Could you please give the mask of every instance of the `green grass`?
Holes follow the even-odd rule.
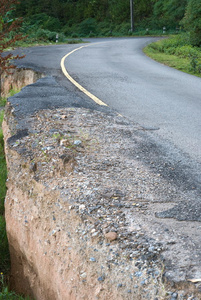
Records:
[[[201,77],[201,49],[194,47],[189,44],[187,39],[181,38],[181,36],[176,37],[174,36],[168,39],[164,39],[151,44],[145,47],[143,51],[148,56],[157,61],[166,65],[195,76]]]
[[[19,295],[18,295],[14,292],[13,291],[9,291],[7,284],[6,283],[5,276],[1,271],[0,276],[0,300],[30,300],[30,298],[28,297],[24,298],[23,296]]]
[[[72,44],[87,43],[80,38],[67,38],[62,42],[57,42],[59,43],[47,41],[43,40],[44,41],[39,40],[31,41],[19,41],[17,45],[15,46],[25,48],[37,46],[42,46],[57,45],[68,44]]]
[[[0,107],[6,106],[5,105],[7,101],[7,98],[3,97],[1,98],[0,99]]]
[[[0,97],[0,108],[1,108],[5,106],[7,101],[7,98],[12,96],[19,92],[20,92],[20,90],[12,89],[10,89],[8,94],[7,97]],[[0,124],[1,126],[1,122]]]

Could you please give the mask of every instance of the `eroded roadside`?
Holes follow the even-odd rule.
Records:
[[[6,152],[8,168],[8,189],[5,206],[6,210],[7,232],[10,245],[12,270],[12,285],[17,291],[30,295],[36,299],[170,299],[201,299],[199,281],[194,284],[187,279],[201,279],[200,270],[200,221],[189,220],[178,221],[177,218],[157,218],[162,211],[169,211],[178,203],[186,203],[191,195],[157,169],[151,168],[141,157],[148,157],[145,150],[151,143],[152,137],[139,126],[111,112],[103,112],[96,106],[87,106],[75,99],[69,102],[64,88],[59,85],[53,77],[46,77],[25,88],[16,96],[9,98],[3,127],[6,143]],[[150,165],[158,164],[159,153],[151,157]],[[166,161],[166,169],[173,172],[173,166]],[[57,92],[57,99],[51,91],[53,87]]]

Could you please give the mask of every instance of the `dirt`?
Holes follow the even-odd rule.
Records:
[[[201,223],[193,221],[180,221],[170,218],[158,218],[155,214],[172,208],[180,201],[187,201],[188,195],[173,182],[171,183],[158,172],[152,169],[140,159],[138,154],[142,152],[143,128],[119,116],[110,115],[96,110],[69,107],[65,108],[40,110],[28,116],[29,129],[19,129],[12,103],[8,103],[3,127],[6,144],[5,148],[8,168],[7,194],[5,203],[7,230],[11,255],[12,286],[16,291],[40,300],[91,299],[184,299],[201,299],[199,283],[191,283],[188,279],[201,279],[200,268],[200,233]]]

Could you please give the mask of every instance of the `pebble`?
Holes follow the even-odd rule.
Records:
[[[139,224],[133,219],[132,229],[128,229],[129,210],[144,210],[145,206],[138,203],[137,198],[143,198],[145,193],[143,184],[146,184],[146,174],[143,169],[135,167],[130,161],[130,168],[121,161],[121,153],[115,153],[116,147],[113,152],[108,147],[119,146],[123,153],[128,149],[121,148],[125,145],[120,142],[112,141],[109,130],[104,132],[105,142],[99,135],[101,150],[96,149],[96,144],[83,155],[75,146],[82,146],[83,142],[78,139],[73,141],[68,139],[63,138],[59,143],[53,139],[54,144],[50,146],[51,142],[51,138],[44,143],[42,138],[38,137],[41,147],[47,145],[41,149],[47,150],[51,160],[47,162],[42,161],[38,155],[38,165],[30,163],[30,171],[40,175],[40,180],[48,183],[48,167],[50,172],[55,169],[57,175],[57,164],[63,156],[65,160],[69,151],[64,147],[72,146],[76,156],[77,165],[74,171],[68,176],[64,175],[60,182],[60,187],[66,196],[66,202],[70,204],[69,211],[73,210],[81,215],[84,221],[84,227],[80,222],[77,232],[84,241],[91,240],[91,237],[99,236],[101,240],[97,242],[97,246],[98,250],[94,249],[97,259],[89,254],[89,262],[95,262],[100,261],[106,268],[111,269],[118,264],[118,274],[124,274],[116,284],[118,288],[124,287],[126,293],[132,293],[127,284],[131,280],[134,275],[133,284],[136,283],[133,288],[145,291],[145,284],[148,290],[150,281],[156,282],[160,278],[155,259],[162,249],[159,245],[152,240],[146,240],[143,232],[143,226]],[[132,174],[129,170],[135,170],[135,181],[137,182],[139,197],[133,195],[136,203],[131,204],[129,196],[121,184],[127,180],[128,184],[128,193],[130,188],[136,189],[135,183],[132,179]],[[61,109],[62,113],[56,117],[61,119],[59,126],[62,127],[62,120],[65,119],[65,123],[68,123],[69,112],[63,112]],[[170,300],[178,300],[178,295],[177,291],[169,293]],[[103,250],[108,256],[105,260],[105,265],[98,255]],[[51,132],[56,132],[63,137],[67,134],[58,128]],[[87,273],[82,271],[79,277],[84,280],[87,276]],[[105,276],[102,275],[96,278],[100,282],[105,281]],[[91,125],[92,132],[91,137],[96,139],[96,133]],[[73,115],[79,114],[77,108],[70,118],[73,125]],[[58,229],[53,229],[50,235],[56,236]],[[34,147],[34,156],[37,152],[37,142]],[[104,154],[107,159],[107,163],[103,163]],[[88,216],[95,218],[94,221],[89,221]],[[79,128],[77,122],[75,127],[71,129]],[[120,243],[109,243],[116,240]],[[154,298],[157,293],[151,298],[146,297],[149,300]],[[53,216],[54,222],[59,220]],[[176,243],[169,239],[169,243]],[[133,274],[129,278],[128,272]],[[114,128],[118,133],[119,128]],[[112,173],[116,179],[112,179]],[[117,191],[120,187],[123,191]],[[105,247],[111,246],[111,250]],[[104,129],[108,127],[103,124]],[[99,114],[97,111],[92,114]],[[59,189],[57,186],[52,189]],[[112,124],[108,123],[112,129]],[[75,138],[80,138],[77,134]],[[136,154],[135,158],[140,158]],[[93,264],[94,268],[98,264]],[[69,252],[72,249],[68,247]],[[167,228],[164,232],[168,232]],[[126,295],[127,298],[131,296]],[[40,128],[41,133],[41,123]]]
[[[101,282],[105,280],[105,276],[104,275],[99,277],[98,276],[98,281]]]
[[[109,232],[105,234],[105,238],[109,240],[110,242],[116,240],[117,238],[117,233],[115,232]]]
[[[81,146],[82,142],[81,140],[75,140],[74,143],[75,146]]]
[[[178,299],[178,294],[179,293],[175,292],[171,294],[171,299],[169,300],[174,300]]]
[[[96,258],[92,257],[89,259],[91,262],[96,262]]]
[[[142,276],[142,272],[135,272],[134,276],[135,275],[137,277],[141,277]]]
[[[85,210],[86,206],[82,204],[82,205],[79,206],[79,211]]]
[[[85,279],[87,276],[86,272],[83,273],[79,276],[83,279]]]
[[[66,139],[63,139],[60,141],[60,145],[66,147],[70,146],[70,142]]]

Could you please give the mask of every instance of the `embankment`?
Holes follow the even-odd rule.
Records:
[[[61,107],[37,108],[33,92],[44,102],[44,98],[50,103],[55,101],[44,95],[45,86],[49,92],[50,86],[60,89],[54,78],[44,78],[38,80],[35,84],[24,88],[19,94],[8,99],[3,127],[5,139],[5,149],[8,169],[7,194],[5,204],[7,231],[11,256],[11,284],[16,291],[40,300],[95,299],[165,299],[178,289],[179,294],[192,295],[195,286],[185,283],[186,270],[172,257],[172,274],[177,278],[170,288],[161,281],[166,269],[165,250],[170,259],[169,251],[172,246],[179,253],[180,247],[176,248],[169,229],[172,224],[161,220],[160,227],[155,218],[156,204],[161,198],[161,190],[165,194],[165,180],[149,170],[137,158],[137,152],[142,139],[141,128],[117,116],[86,108],[69,105]],[[27,107],[24,113],[21,105],[26,102]],[[169,192],[172,187],[167,186]]]

